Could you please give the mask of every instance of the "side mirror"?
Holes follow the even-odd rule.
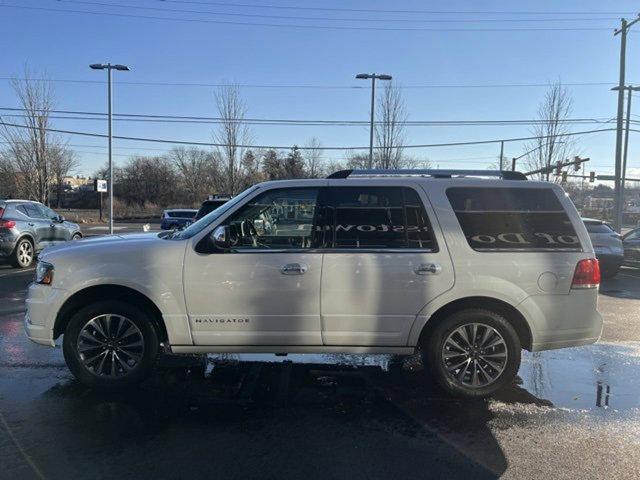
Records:
[[[58,215],[57,217],[57,221],[60,223],[62,223],[66,220],[65,219],[62,215]]]
[[[231,246],[231,239],[230,230],[228,226],[218,226],[210,235],[210,239],[212,244],[218,249],[223,250],[228,250]]]

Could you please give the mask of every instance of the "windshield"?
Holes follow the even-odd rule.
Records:
[[[184,230],[177,232],[172,236],[167,238],[178,239],[188,239],[199,233],[218,218],[243,200],[250,194],[258,189],[260,187],[257,185],[250,187],[235,197],[192,224]]]

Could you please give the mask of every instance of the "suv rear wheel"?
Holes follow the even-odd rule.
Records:
[[[26,238],[22,238],[17,243],[12,254],[11,261],[12,265],[17,268],[26,268],[30,267],[33,263],[35,256],[35,252],[33,244],[30,240]]]
[[[99,301],[81,309],[70,320],[64,332],[63,345],[64,358],[69,368],[79,381],[90,387],[103,390],[116,390],[137,384],[146,378],[153,369],[158,352],[159,344],[156,332],[147,313],[128,303],[117,301]]]
[[[481,309],[467,309],[455,313],[440,323],[421,346],[423,361],[441,387],[450,394],[472,397],[485,397],[512,382],[520,366],[521,354],[521,345],[517,334],[509,322],[502,316],[492,311]]]

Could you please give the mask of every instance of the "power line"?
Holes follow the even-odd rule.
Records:
[[[150,86],[208,87],[224,87],[237,86],[241,88],[312,89],[349,89],[370,90],[369,86],[351,85],[329,85],[307,84],[246,84],[224,83],[186,82],[169,82],[119,81],[114,80],[114,84],[121,85]],[[550,83],[513,83],[509,84],[433,84],[413,85],[391,86],[402,90],[411,89],[426,89],[493,88],[518,88],[541,87],[549,87]],[[106,81],[99,80],[71,79],[41,78],[33,78],[15,77],[6,75],[0,76],[0,80],[7,81],[17,80],[22,81],[49,82],[105,85]],[[570,82],[561,84],[564,86],[615,86],[617,82]]]
[[[150,20],[173,21],[195,23],[232,25],[239,26],[251,26],[300,29],[360,31],[419,32],[508,32],[527,31],[531,32],[540,31],[611,31],[611,28],[601,27],[536,27],[514,28],[453,28],[393,27],[356,26],[322,25],[280,24],[274,23],[252,22],[244,22],[177,17],[166,17],[146,15],[138,15],[110,12],[101,12],[72,9],[59,9],[18,5],[0,4],[0,7],[63,13],[73,13],[97,16],[107,16],[123,18],[133,18]]]
[[[368,126],[371,121],[361,120],[320,120],[286,119],[249,118],[235,119],[227,119],[219,117],[124,113],[113,114],[115,120],[124,121],[138,121],[176,123],[212,123],[216,124],[229,122],[256,125],[320,126],[324,125],[337,126]],[[398,124],[408,126],[465,126],[486,125],[490,126],[509,125],[529,125],[546,124],[550,120],[544,119],[492,119],[490,120],[412,120],[396,122]],[[74,120],[94,120],[103,121],[107,114],[102,112],[65,110],[47,110],[48,118]],[[562,123],[573,124],[583,124],[594,123],[599,124],[612,122],[616,118],[603,117],[599,118],[574,118],[564,119]],[[19,112],[27,112],[25,108],[9,107],[0,107],[0,111]],[[18,114],[4,114],[8,117],[24,117],[29,115],[23,113]],[[385,124],[381,121],[376,121],[375,124]],[[61,114],[64,116],[52,116],[51,114]]]
[[[619,17],[544,18],[508,19],[503,18],[499,19],[417,19],[371,18],[364,18],[352,17],[348,18],[332,17],[287,16],[262,14],[212,11],[195,10],[168,8],[150,7],[78,0],[58,0],[58,2],[94,6],[102,6],[112,8],[116,8],[177,13],[201,14],[250,18],[264,18],[284,20],[329,21],[374,22],[395,23],[507,23],[550,22],[608,21],[616,21]]]
[[[396,147],[409,149],[472,145],[491,144],[503,142],[517,142],[530,140],[565,137],[590,134],[616,130],[613,128],[564,133],[555,135],[521,137],[515,138],[484,140],[471,141],[427,144],[399,145]],[[125,136],[113,136],[114,139],[133,141],[182,145],[220,147],[227,147],[232,145],[220,143],[201,142]],[[35,127],[5,122],[0,119],[0,125],[7,127],[11,127],[82,136],[101,138],[107,138],[107,135],[87,132],[57,129],[47,128],[42,129]],[[291,145],[284,146],[262,145],[239,144],[234,146],[239,148],[256,149],[263,149],[286,150],[291,148]],[[321,150],[367,150],[369,146],[324,146]],[[303,146],[297,148],[300,150],[316,150],[316,147],[307,147]],[[381,149],[386,147],[374,146],[373,149]],[[630,129],[630,131],[636,132],[640,132],[640,130]]]
[[[300,10],[327,11],[337,11],[369,13],[404,13],[417,14],[421,13],[430,14],[500,14],[545,15],[554,14],[563,15],[567,14],[590,15],[599,14],[608,15],[628,15],[635,14],[635,12],[622,12],[602,11],[598,12],[582,11],[499,11],[478,10],[474,11],[413,10],[364,9],[328,7],[310,7],[290,6],[263,4],[222,2],[208,1],[185,0],[181,1],[171,0],[158,0],[166,3],[187,4],[210,5],[228,7],[254,8],[273,9]]]

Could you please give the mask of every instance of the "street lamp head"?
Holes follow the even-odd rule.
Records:
[[[371,75],[364,73],[360,73],[362,74],[358,74],[354,77],[357,79],[367,79],[371,78]]]
[[[105,65],[101,64],[91,64],[90,67],[91,69],[98,70],[103,70],[105,67]]]
[[[124,65],[117,64],[119,65],[115,65],[111,67],[115,69],[115,70],[124,71],[129,71],[130,69],[128,66]]]
[[[377,76],[377,78],[381,80],[392,80],[392,76],[391,75],[382,74]]]

